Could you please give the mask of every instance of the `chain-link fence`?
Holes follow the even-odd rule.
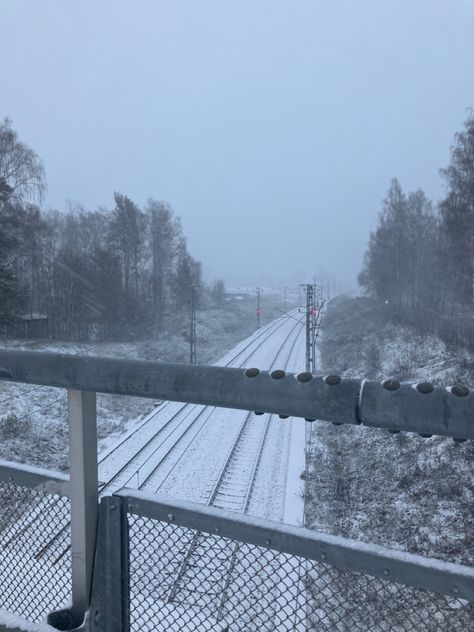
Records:
[[[142,498],[139,493],[123,492],[103,499],[98,544],[99,563],[94,574],[94,582],[91,630],[100,630],[117,616],[117,631],[148,632],[228,631],[253,632],[287,631],[452,632],[474,630],[474,604],[461,596],[472,599],[474,573],[465,567],[426,562],[421,558],[371,549],[347,540],[320,536],[308,531],[175,501],[170,505],[155,497]],[[69,501],[63,496],[9,482],[0,482],[0,608],[20,615],[32,622],[44,620],[48,613],[66,606],[71,598],[70,565]],[[373,573],[371,555],[378,555],[377,563],[387,564],[386,577],[379,570]]]
[[[69,520],[70,516],[69,502],[67,498],[8,482],[0,481],[0,608],[19,615],[32,622],[44,621],[48,613],[70,603],[71,595],[70,540]]]
[[[130,614],[132,631],[190,631],[223,630],[245,632],[289,631],[302,632],[318,631],[429,632],[464,632],[474,629],[474,604],[462,599],[404,585],[358,572],[338,569],[328,564],[278,552],[269,547],[258,546],[129,513],[130,563]]]

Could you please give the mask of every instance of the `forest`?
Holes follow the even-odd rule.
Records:
[[[397,179],[391,181],[375,231],[371,233],[362,271],[359,275],[359,283],[367,295],[373,298],[385,313],[386,317],[396,323],[410,325],[421,331],[437,334],[447,343],[474,349],[474,113],[470,112],[462,130],[455,136],[449,165],[439,171],[446,187],[445,197],[435,206],[421,190],[405,193]]]
[[[5,119],[0,126],[0,325],[6,333],[22,331],[20,325],[30,320],[41,320],[47,324],[47,336],[55,339],[85,341],[127,340],[146,335],[158,336],[177,321],[173,316],[189,311],[190,300],[197,301],[202,290],[201,265],[189,253],[180,221],[168,204],[150,198],[142,209],[124,193],[113,193],[113,208],[88,211],[78,204],[70,204],[66,211],[42,210],[39,205],[43,201],[46,188],[45,172],[41,160],[33,150],[20,140],[9,119]],[[216,292],[222,294],[222,282],[217,282]]]

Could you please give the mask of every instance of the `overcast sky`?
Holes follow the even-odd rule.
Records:
[[[223,277],[230,283],[304,282],[321,269],[353,286],[390,177],[397,176],[406,190],[422,187],[435,202],[443,193],[438,169],[447,164],[454,133],[461,129],[468,107],[474,107],[474,0],[241,0],[234,2],[222,0],[75,0],[0,0],[0,117],[9,116],[20,135],[43,158],[49,183],[45,207],[63,209],[67,199],[80,202],[87,208],[112,207],[114,190],[125,193],[141,205],[150,197],[167,201],[182,218],[191,253],[202,261],[207,277]]]

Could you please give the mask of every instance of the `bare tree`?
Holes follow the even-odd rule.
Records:
[[[8,190],[8,198],[11,203],[21,204],[28,200],[41,202],[46,190],[45,172],[42,164],[36,153],[24,143],[19,140],[17,132],[13,129],[10,119],[6,118],[0,124],[0,187],[3,191]]]

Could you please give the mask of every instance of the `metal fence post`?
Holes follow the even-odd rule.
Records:
[[[127,499],[111,496],[101,499],[99,510],[99,520],[91,605],[89,625],[88,632],[129,632],[130,628],[129,550],[129,541],[127,511]]]
[[[83,615],[89,606],[97,527],[98,481],[97,446],[96,411],[96,393],[69,389],[68,395],[69,449],[70,479],[72,582],[72,608],[75,614]]]

